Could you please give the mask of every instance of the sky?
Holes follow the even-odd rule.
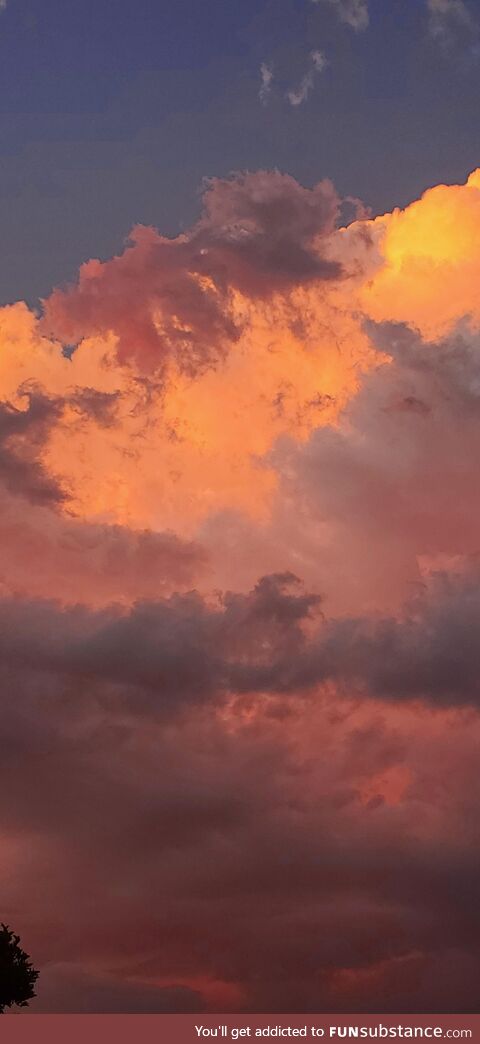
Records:
[[[369,5],[351,0],[244,0],[237,4],[219,0],[69,0],[8,0],[0,12],[0,217],[4,245],[0,270],[1,303],[25,298],[33,305],[56,285],[73,279],[80,264],[92,257],[106,259],[119,251],[133,224],[145,223],[173,236],[199,217],[201,180],[207,176],[225,177],[233,170],[281,169],[310,187],[322,177],[331,177],[342,196],[356,195],[376,214],[406,204],[434,183],[459,181],[478,164],[478,95],[480,85],[477,1],[444,0],[429,11],[426,0],[372,0]],[[314,77],[303,101],[293,105],[288,96],[302,98],[302,83]],[[261,101],[262,71],[273,78]],[[311,56],[318,52],[326,62],[317,73]]]
[[[0,667],[2,706],[0,919],[12,925],[41,973],[30,1012],[476,1012],[480,969],[479,928],[480,555],[478,542],[480,423],[480,156],[477,142],[480,81],[480,10],[469,0],[301,0],[234,4],[105,0],[0,1],[0,201],[4,246],[0,280]]]

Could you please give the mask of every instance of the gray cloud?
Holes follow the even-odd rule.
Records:
[[[439,344],[425,343],[409,329],[396,325],[369,326],[368,331],[379,351],[378,364],[359,380],[358,390],[334,427],[320,426],[302,446],[284,437],[267,458],[279,476],[279,493],[270,538],[270,546],[287,527],[293,549],[301,546],[313,580],[341,612],[363,611],[374,605],[396,608],[408,597],[409,585],[422,581],[423,564],[441,556],[474,555],[479,551],[476,518],[480,509],[480,486],[476,462],[480,449],[480,377],[478,335],[467,327]],[[286,540],[281,546],[283,563],[293,564]],[[277,559],[269,557],[273,568],[278,568]]]
[[[300,695],[333,680],[346,690],[385,700],[425,699],[437,706],[480,705],[480,642],[480,573],[475,564],[460,579],[441,574],[395,618],[373,615],[355,618],[322,618],[311,627],[320,606],[319,596],[305,593],[297,580],[291,575],[264,577],[249,595],[227,593],[216,607],[193,593],[136,605],[131,610],[107,609],[96,612],[80,607],[62,609],[53,603],[4,600],[0,605],[0,661],[5,669],[68,680],[69,688],[96,694],[95,699],[161,717],[181,714],[186,706],[222,701],[230,694],[264,693]]]

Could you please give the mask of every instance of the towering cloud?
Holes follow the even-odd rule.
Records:
[[[474,1011],[480,966],[477,883],[480,593],[478,551],[480,419],[479,307],[480,173],[458,186],[436,186],[403,211],[341,225],[342,203],[328,180],[306,189],[285,173],[260,171],[206,182],[201,216],[192,229],[171,240],[152,229],[136,229],[122,254],[107,262],[89,261],[71,286],[55,288],[38,316],[21,303],[0,310],[0,672],[5,755],[0,766],[3,916],[19,927],[43,972],[36,1010]],[[355,29],[366,5],[342,5]]]

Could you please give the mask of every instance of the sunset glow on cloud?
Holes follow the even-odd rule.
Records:
[[[261,171],[206,181],[199,221],[174,239],[138,226],[118,257],[84,264],[73,282],[56,287],[36,310],[21,302],[0,308],[0,646],[5,744],[0,786],[4,856],[0,876],[4,905],[41,965],[43,988],[31,1010],[220,1011],[474,1011],[480,965],[474,885],[477,872],[480,628],[478,516],[480,508],[480,170],[461,185],[437,185],[406,207],[374,218],[340,199],[328,179],[308,190],[287,174]],[[344,4],[338,13],[356,29],[367,26],[366,5]],[[7,796],[6,782],[13,772],[18,784]]]

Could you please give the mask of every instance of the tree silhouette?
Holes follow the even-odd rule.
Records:
[[[27,1006],[30,999],[35,997],[34,986],[39,973],[33,967],[28,954],[19,946],[20,938],[6,925],[2,923],[0,927],[0,1013],[4,1013],[5,1009],[15,1005],[22,1007]]]

